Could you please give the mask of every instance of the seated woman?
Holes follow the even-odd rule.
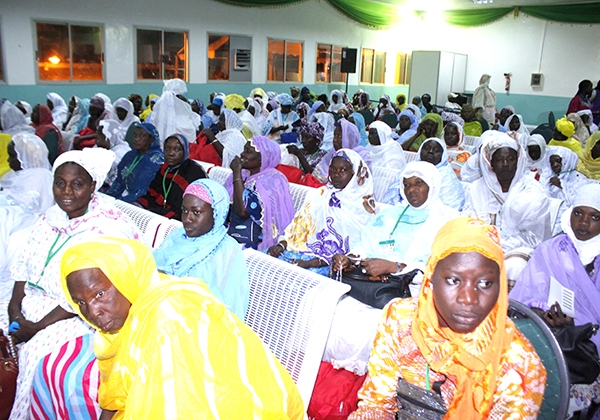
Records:
[[[576,170],[590,179],[599,180],[600,178],[600,132],[597,132],[588,138],[585,149],[578,154],[580,159],[577,165]]]
[[[235,158],[230,166],[233,172],[225,182],[225,186],[229,194],[232,204],[232,210],[230,214],[230,224],[228,233],[240,243],[258,250],[265,250],[276,243],[280,235],[292,220],[294,213],[294,208],[288,182],[284,175],[274,168],[280,163],[280,149],[278,144],[266,137],[257,136],[248,141],[240,158]]]
[[[38,104],[33,107],[31,117],[32,125],[35,129],[35,135],[42,139],[49,149],[49,158],[50,164],[53,164],[57,156],[63,152],[63,145],[62,136],[60,130],[52,123],[53,119],[52,112],[47,106]]]
[[[439,230],[432,247],[421,290],[417,298],[394,300],[384,308],[369,361],[369,375],[359,393],[359,409],[349,416],[349,420],[372,419],[390,420],[411,415],[410,406],[402,403],[407,395],[397,395],[398,381],[441,396],[446,413],[444,419],[536,419],[542,402],[546,378],[546,372],[532,345],[507,316],[508,291],[503,252],[499,245],[500,240],[497,230],[479,220],[468,217],[461,217],[448,223]]]
[[[481,124],[477,119],[476,112],[472,105],[466,104],[462,107],[460,115],[463,119],[465,123],[464,128],[465,135],[472,136],[481,136],[482,132],[483,132]]]
[[[439,198],[441,179],[439,171],[430,162],[409,162],[402,172],[403,188],[399,191],[403,199],[401,203],[385,208],[376,214],[365,228],[361,230],[361,237],[357,246],[351,249],[351,254],[359,256],[363,273],[375,276],[408,272],[416,268],[424,270],[435,234],[449,220],[458,217],[459,213],[441,202]],[[334,270],[351,268],[352,262],[346,255],[338,254],[333,257],[332,266]]]
[[[152,123],[140,123],[135,130],[133,140],[133,150],[129,151],[122,159],[118,166],[118,173],[116,178],[107,193],[109,195],[126,202],[133,203],[140,197],[147,192],[150,185],[156,174],[164,162],[164,156],[160,146],[160,141],[158,132]]]
[[[122,97],[113,102],[113,107],[114,111],[113,114],[110,118],[119,122],[124,132],[126,133],[132,124],[136,125],[140,122],[139,118],[135,115],[135,111],[133,103],[129,99]]]
[[[579,159],[577,155],[567,148],[554,146],[549,146],[547,149],[545,162],[541,181],[549,196],[563,200],[567,207],[572,205],[573,201],[579,190],[579,189],[590,182],[586,176],[576,171],[576,167]]]
[[[419,123],[416,118],[414,113],[408,110],[404,110],[399,114],[398,118],[397,141],[402,144],[411,137],[416,134]]]
[[[530,135],[529,131],[524,123],[521,115],[517,114],[511,114],[506,120],[504,124],[504,129],[505,127],[506,132],[514,132],[518,133],[522,136],[528,137]]]
[[[245,317],[249,299],[249,283],[247,266],[239,244],[227,234],[227,230],[224,225],[229,211],[229,197],[226,189],[214,180],[200,179],[189,184],[184,193],[181,207],[183,227],[172,232],[153,253],[159,272],[180,277],[191,277],[202,279],[208,286],[210,290],[229,310],[237,315],[243,321]]]
[[[548,144],[548,146],[557,146],[566,147],[576,153],[580,153],[583,149],[581,143],[573,137],[575,130],[575,125],[565,117],[556,121],[556,125],[553,132],[552,136],[552,140]]]
[[[364,160],[354,151],[347,149],[340,149],[334,154],[329,167],[328,184],[307,195],[304,206],[294,218],[283,234],[278,243],[268,248],[268,254],[291,262],[303,268],[310,269],[328,277],[331,258],[336,254],[347,254],[360,240],[360,227],[368,224],[373,215],[363,206],[363,197],[373,195],[373,178]]]
[[[34,134],[35,129],[28,124],[24,115],[20,110],[9,101],[5,100],[0,107],[0,130],[5,134],[12,136],[22,132]]]
[[[302,149],[293,144],[287,146],[288,153],[297,157],[303,174],[311,174],[315,168],[320,162],[323,157],[327,154],[326,150],[320,148],[324,137],[324,128],[317,122],[311,122],[313,123],[302,124],[297,132],[301,135]]]
[[[357,112],[352,112],[347,119],[356,126],[359,132],[361,138],[360,145],[364,147],[368,144],[368,133],[366,129],[365,119],[364,119],[363,115]]]
[[[392,106],[390,97],[386,93],[380,96],[378,105],[374,113],[374,120],[382,120],[383,116],[389,114],[395,114],[395,110]]]
[[[589,322],[596,324],[600,323],[600,260],[600,200],[600,186],[596,184],[589,184],[580,188],[569,209],[562,214],[561,221],[563,233],[541,243],[535,250],[527,265],[521,273],[509,297],[529,306],[538,312],[550,326],[575,325],[583,325]],[[577,411],[585,408],[600,395],[600,377],[590,385],[572,385],[569,412]],[[549,301],[550,282],[555,281],[574,293],[574,318],[563,314],[559,304]],[[600,350],[600,337],[597,333],[590,338]]]
[[[538,180],[540,179],[546,157],[546,152],[547,146],[544,137],[539,134],[533,134],[526,139],[527,165],[533,176]]]
[[[146,193],[136,200],[142,207],[160,215],[177,220],[181,220],[181,209],[184,191],[190,183],[201,178],[206,178],[206,174],[202,167],[193,160],[189,159],[189,144],[186,138],[180,134],[173,134],[167,138],[164,144],[164,162],[151,182]]]
[[[363,160],[367,167],[371,168],[371,160],[369,151],[360,145],[361,138],[357,127],[347,120],[342,118],[335,125],[333,144],[333,149],[326,154],[315,168],[312,175],[323,184],[327,183],[329,176],[329,167],[335,153],[341,149],[349,149],[355,151]]]
[[[424,161],[435,165],[439,172],[441,177],[441,184],[439,192],[439,197],[444,204],[461,212],[465,202],[465,194],[462,186],[449,163],[445,143],[443,140],[433,137],[423,142],[418,152],[417,161]],[[389,187],[384,197],[384,203],[392,205],[396,204],[400,199],[400,193],[403,188],[403,178],[401,174],[397,178]]]
[[[172,277],[158,272],[150,250],[140,242],[113,238],[106,238],[77,245],[66,251],[61,264],[62,287],[70,306],[97,330],[95,352],[101,380],[98,392],[98,402],[103,411],[101,418],[165,419],[170,418],[278,418],[303,419],[304,411],[300,395],[290,375],[255,333],[221,303],[204,284],[194,279]],[[145,349],[135,353],[132,349]]]
[[[203,132],[214,147],[222,162],[222,166],[228,168],[235,157],[239,157],[242,152],[247,141],[242,133],[243,123],[235,112],[229,109],[224,108],[219,115],[217,125],[219,131],[216,135],[211,129],[205,129]]]
[[[317,122],[323,127],[323,131],[322,148],[326,151],[331,150],[333,146],[332,142],[333,140],[333,136],[334,126],[335,120],[332,114],[326,111],[326,105],[321,101],[316,101],[311,108],[309,115],[308,122]]]
[[[502,247],[507,252],[522,246],[534,249],[538,244],[552,236],[553,229],[550,202],[542,186],[530,176],[525,176],[527,171],[525,153],[518,142],[505,133],[490,130],[478,155],[482,177],[473,182],[468,190],[463,214],[479,218],[490,224],[498,227],[502,240]]]
[[[443,130],[443,139],[446,145],[448,156],[448,160],[452,166],[453,170],[460,179],[460,170],[470,157],[471,153],[466,149],[464,144],[465,140],[465,136],[463,128],[459,123],[451,121],[447,123]]]
[[[97,95],[91,98],[88,111],[89,115],[85,124],[87,124],[78,133],[78,137],[74,137],[72,149],[80,150],[87,147],[93,147],[95,144],[95,136],[100,121],[110,118],[110,113],[105,109],[106,105],[104,99]]]
[[[17,394],[11,415],[15,419],[29,418],[31,388],[34,372],[41,358],[70,339],[89,333],[89,329],[73,311],[67,302],[60,284],[59,273],[60,260],[66,249],[75,244],[100,235],[107,235],[119,237],[138,238],[138,229],[114,205],[104,202],[96,193],[98,186],[102,185],[114,157],[112,152],[101,149],[87,149],[83,151],[72,151],[61,154],[54,163],[53,172],[54,176],[53,193],[57,204],[49,208],[33,226],[26,246],[19,255],[12,273],[15,281],[11,299],[8,308],[8,322],[4,313],[0,314],[0,328],[6,331],[6,327],[10,323],[9,331],[16,343],[22,343],[19,352],[19,374],[17,382]]]
[[[371,167],[377,166],[391,169],[402,170],[406,165],[406,160],[401,145],[393,139],[391,128],[385,123],[381,121],[375,121],[370,124],[368,138],[369,143],[366,147],[370,154],[371,162]]]
[[[402,148],[405,150],[417,151],[426,139],[434,137],[441,138],[443,129],[443,121],[440,115],[435,113],[427,113],[421,120],[418,126],[415,134],[402,143]]]
[[[396,96],[396,104],[400,112],[404,111],[407,106],[406,101],[406,95],[401,93]]]
[[[105,181],[105,188],[110,188],[110,187],[118,175],[118,166],[125,154],[132,150],[131,148],[124,138],[126,134],[119,123],[114,120],[108,119],[100,121],[96,135],[96,147],[100,147],[112,151],[115,155],[115,159],[112,164]]]

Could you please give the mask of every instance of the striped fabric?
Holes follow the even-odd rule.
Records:
[[[88,334],[67,342],[61,347],[44,357],[35,371],[31,402],[31,419],[90,420],[95,420],[99,418],[101,411],[97,401],[97,395],[100,379],[97,365],[93,350],[94,334]]]

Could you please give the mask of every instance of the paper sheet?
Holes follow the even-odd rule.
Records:
[[[550,306],[557,302],[559,303],[563,313],[568,316],[575,318],[574,305],[574,292],[560,284],[555,278],[551,277],[550,282],[550,287],[548,299],[548,305]]]

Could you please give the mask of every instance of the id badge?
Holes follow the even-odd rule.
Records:
[[[379,243],[380,250],[386,253],[391,253],[394,251],[395,241],[396,240],[390,239],[389,240],[381,241]]]

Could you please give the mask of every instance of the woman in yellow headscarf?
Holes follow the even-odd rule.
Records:
[[[435,389],[444,403],[445,419],[536,419],[545,389],[546,372],[532,346],[507,317],[508,291],[504,260],[497,230],[480,220],[469,217],[460,217],[447,223],[437,234],[425,272],[421,292],[418,298],[392,300],[384,309],[369,361],[369,375],[359,393],[359,409],[349,419],[395,419],[396,410],[411,412],[408,405],[398,406],[396,402],[396,386],[400,380],[424,389]]]
[[[99,404],[104,411],[115,412],[113,418],[162,419],[221,418],[300,419],[304,417],[303,403],[290,375],[254,332],[227,309],[209,290],[205,284],[197,279],[171,277],[158,272],[150,250],[139,242],[113,238],[104,238],[74,246],[65,252],[61,266],[61,278],[64,291],[70,304],[91,324],[98,329],[94,350],[97,357],[101,380],[98,396]]]
[[[0,133],[0,179],[5,174],[11,170],[8,161],[9,156],[8,153],[8,144],[11,142],[12,136],[4,133]]]
[[[146,103],[147,108],[139,115],[139,118],[141,122],[145,122],[148,117],[152,112],[153,104],[154,106],[155,100],[156,100],[160,98],[160,96],[155,94],[149,94],[147,98]]]
[[[566,116],[556,121],[556,122],[552,140],[547,144],[550,146],[560,146],[568,148],[574,152],[579,154],[582,150],[582,146],[580,142],[573,137],[575,131],[575,127],[574,123],[568,120]]]
[[[600,179],[600,132],[596,132],[587,139],[585,148],[580,152],[578,153],[579,157],[579,161],[577,165],[576,170],[591,179]]]

